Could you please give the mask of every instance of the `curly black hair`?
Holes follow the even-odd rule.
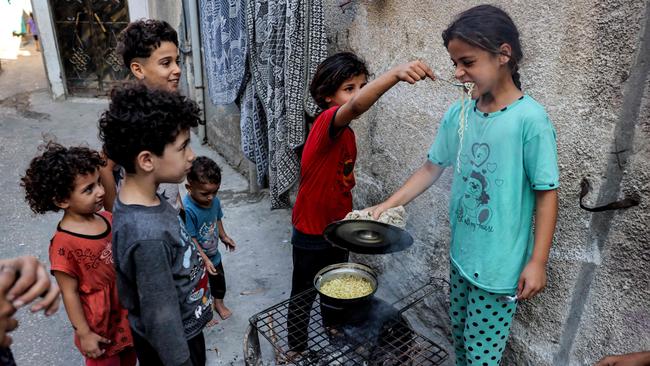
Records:
[[[340,52],[327,58],[319,64],[310,85],[310,92],[319,107],[324,110],[328,108],[328,104],[325,99],[334,95],[340,86],[348,79],[362,74],[368,77],[369,75],[365,62],[352,52]]]
[[[200,116],[200,110],[195,102],[177,93],[160,90],[150,90],[140,84],[129,84],[123,87],[113,89],[111,93],[111,102],[108,109],[103,112],[99,120],[99,137],[103,144],[104,153],[112,160],[123,167],[127,173],[135,173],[135,159],[140,152],[149,151],[158,156],[162,156],[165,146],[174,142],[179,133],[203,123]]]
[[[141,19],[130,23],[118,36],[117,52],[122,56],[124,65],[128,68],[134,58],[148,58],[154,50],[160,47],[161,42],[169,41],[173,43],[178,47],[179,45],[177,33],[170,24],[162,20],[146,19]]]
[[[221,184],[221,169],[215,161],[205,156],[200,156],[194,160],[190,171],[187,175],[187,179],[190,184],[195,183],[200,183],[204,184],[208,183],[213,184]]]
[[[61,208],[55,204],[69,198],[74,188],[74,183],[77,176],[95,173],[101,167],[105,166],[106,162],[97,151],[84,147],[71,147],[67,148],[57,143],[51,141],[38,148],[45,151],[42,154],[33,158],[25,174],[21,179],[20,185],[25,189],[25,198],[33,212],[41,214],[51,211],[58,212]]]

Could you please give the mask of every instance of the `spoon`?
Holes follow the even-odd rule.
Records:
[[[466,85],[464,83],[456,82],[446,79],[441,76],[440,72],[436,71],[434,71],[434,76],[435,74],[436,78],[435,80],[438,80],[443,81],[453,86],[460,87],[466,87]]]
[[[518,299],[517,295],[507,296],[509,295],[505,295],[497,298],[498,303],[499,302],[506,303],[512,303],[517,301]]]
[[[460,87],[464,88],[466,86],[462,83],[457,82],[453,82],[449,80],[438,77],[436,77],[436,80],[443,81],[451,85],[456,87]]]

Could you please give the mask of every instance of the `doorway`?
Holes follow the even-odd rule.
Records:
[[[129,23],[128,4],[126,0],[50,0],[50,4],[58,48],[68,95],[77,96],[102,96],[107,95],[115,84],[121,84],[128,75],[128,70],[124,67],[121,57],[116,53],[117,36]]]

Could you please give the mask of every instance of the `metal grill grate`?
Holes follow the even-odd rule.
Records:
[[[374,308],[375,318],[370,318],[360,322],[343,325],[323,325],[324,311],[326,324],[330,323],[327,307],[321,307],[320,300],[315,289],[309,290],[271,307],[251,317],[250,324],[268,340],[275,350],[277,362],[299,365],[440,365],[448,356],[446,351],[429,339],[419,334],[411,328],[404,314],[432,294],[447,295],[447,281],[433,278],[430,282],[414,291],[400,300],[390,305],[380,300],[375,300],[380,306]],[[308,304],[313,301],[309,316],[302,314],[310,323],[294,327],[295,321],[289,334],[288,315],[289,309],[309,309]],[[301,338],[307,342],[307,350],[301,353],[290,352],[290,338]]]

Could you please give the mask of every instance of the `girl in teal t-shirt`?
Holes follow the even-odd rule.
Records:
[[[457,365],[497,365],[500,361],[517,303],[503,300],[503,295],[516,295],[520,300],[530,299],[546,286],[546,268],[557,216],[559,179],[555,131],[543,107],[532,98],[522,93],[517,70],[522,54],[517,28],[508,14],[495,6],[481,5],[463,12],[443,33],[444,43],[455,65],[455,77],[470,89],[471,99],[465,98],[451,106],[445,114],[425,164],[412,175],[403,186],[386,201],[370,209],[375,217],[391,207],[407,204],[433,184],[447,166],[453,166],[454,172],[450,205],[451,242],[450,247],[451,306],[450,313]],[[533,211],[536,225],[534,234],[532,228]]]

